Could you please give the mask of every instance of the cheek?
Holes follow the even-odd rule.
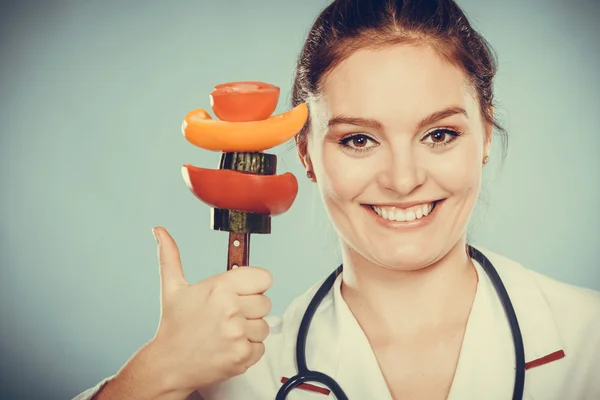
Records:
[[[337,144],[331,143],[325,143],[322,147],[318,165],[315,165],[315,169],[321,190],[326,201],[334,202],[350,201],[362,193],[372,180],[373,175],[372,168],[364,159],[354,158],[346,154],[338,148]]]
[[[450,152],[432,162],[431,177],[448,191],[457,194],[467,192],[478,192],[481,181],[482,175],[481,163],[483,150],[481,144],[476,141],[469,138],[464,138],[470,140],[465,140]]]

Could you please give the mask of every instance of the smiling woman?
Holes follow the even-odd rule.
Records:
[[[341,62],[323,79],[321,95],[309,101],[313,110],[309,132],[299,139],[299,152],[306,168],[314,172],[330,216],[344,240],[342,245],[347,259],[370,275],[373,264],[396,270],[415,270],[442,260],[453,248],[465,248],[464,235],[468,219],[478,195],[484,157],[490,152],[491,128],[481,116],[479,103],[462,71],[446,61],[429,45],[410,44],[357,50]],[[423,206],[431,208],[435,213],[416,219],[418,209]],[[453,265],[466,265],[466,255],[460,250],[462,260],[447,260]],[[385,213],[385,218],[378,218],[373,206]]]
[[[600,294],[555,281],[491,251],[473,248],[467,243],[466,230],[481,187],[483,170],[489,159],[494,132],[504,133],[493,117],[493,80],[497,68],[489,47],[453,0],[335,0],[320,14],[310,31],[298,63],[292,106],[307,104],[311,117],[296,138],[299,157],[309,179],[318,185],[326,210],[337,231],[344,264],[293,303],[283,317],[261,325],[268,309],[262,292],[272,283],[258,270],[243,268],[195,285],[185,284],[175,243],[163,229],[158,230],[165,304],[157,336],[116,375],[78,398],[121,398],[182,398],[195,391],[205,399],[317,399],[331,393],[338,399],[520,399],[571,400],[600,398]]]

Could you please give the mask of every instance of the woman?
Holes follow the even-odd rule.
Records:
[[[489,47],[453,1],[336,0],[322,12],[309,34],[298,65],[292,105],[307,101],[311,120],[296,139],[299,156],[309,179],[318,185],[328,213],[338,233],[343,257],[343,273],[331,276],[333,284],[318,307],[307,335],[306,360],[309,368],[334,379],[349,399],[509,399],[519,392],[515,371],[518,355],[503,305],[484,267],[488,259],[496,269],[510,297],[522,332],[526,373],[523,399],[600,399],[600,296],[596,292],[563,284],[526,269],[512,261],[486,250],[480,258],[466,243],[466,228],[479,192],[483,168],[489,159],[493,128],[503,131],[494,120],[492,82],[496,68]],[[205,399],[274,399],[284,382],[297,375],[296,340],[303,315],[322,281],[290,305],[283,318],[265,320],[271,305],[263,293],[272,285],[268,271],[252,267],[236,269],[194,285],[185,282],[176,245],[164,228],[156,229],[161,270],[162,315],[157,334],[117,374],[81,395],[77,399],[184,399],[199,394]],[[288,399],[326,399],[329,390],[313,380],[290,392]]]

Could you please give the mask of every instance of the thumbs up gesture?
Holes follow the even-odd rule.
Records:
[[[189,392],[230,378],[243,373],[263,356],[265,350],[263,342],[269,334],[269,326],[264,319],[271,310],[270,300],[263,294],[272,284],[272,277],[267,270],[255,267],[239,267],[194,284],[188,283],[184,276],[178,248],[174,240],[164,228],[158,227],[153,230],[158,243],[158,252],[161,286],[161,315],[157,333],[149,344],[153,349],[153,353],[169,377],[169,383],[173,390]]]

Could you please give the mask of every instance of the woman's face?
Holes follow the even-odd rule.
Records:
[[[440,57],[428,46],[396,45],[378,49],[358,51],[337,66],[324,80],[321,96],[309,102],[311,113],[311,128],[305,149],[299,145],[299,153],[306,168],[314,172],[327,211],[347,252],[389,269],[413,270],[425,267],[440,259],[465,238],[467,224],[479,192],[483,159],[488,154],[492,131],[481,115],[478,102],[463,72]]]

